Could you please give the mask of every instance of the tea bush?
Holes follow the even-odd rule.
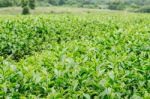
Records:
[[[65,98],[97,99],[101,98],[108,99],[120,99],[129,98],[134,99],[141,98],[148,99],[150,96],[150,20],[150,14],[141,14],[107,13],[101,14],[89,14],[81,15],[61,14],[55,15],[23,16],[0,16],[0,81],[0,94],[1,98],[12,98],[16,99],[23,98],[45,98],[52,99]]]

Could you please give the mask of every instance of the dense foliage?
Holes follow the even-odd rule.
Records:
[[[138,99],[143,98],[148,99],[150,96],[150,29],[150,15],[146,15],[115,13],[111,14],[111,13],[91,14],[81,16],[77,15],[71,15],[67,14],[43,16],[1,16],[0,19],[0,86],[0,98],[7,98],[11,97],[15,99],[34,98],[46,98],[50,99],[67,98],[72,99],[76,98],[97,99],[101,98],[108,99],[121,99],[127,98]]]
[[[140,12],[149,13],[150,13],[150,6],[144,6],[142,7],[136,11]]]
[[[4,7],[15,6],[19,6],[21,2],[21,0],[0,0],[0,7]]]
[[[30,4],[28,0],[21,0],[22,12],[23,15],[26,15],[30,13],[30,11],[29,6],[30,8],[29,4]]]
[[[29,0],[29,6],[31,9],[35,9],[35,0]]]

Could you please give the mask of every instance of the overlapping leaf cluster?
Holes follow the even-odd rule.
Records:
[[[143,98],[148,99],[150,96],[150,15],[126,14],[115,13],[113,14],[104,13],[95,15],[91,14],[85,15],[67,15],[69,14],[42,16],[15,16],[0,17],[0,88],[0,94],[1,98],[6,98],[10,97],[15,98],[52,98],[56,99],[61,98],[73,98],[100,99],[98,98],[111,99],[130,98],[134,99]]]

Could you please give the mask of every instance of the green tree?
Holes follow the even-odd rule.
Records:
[[[31,9],[35,9],[35,0],[29,0],[29,6]]]
[[[58,5],[59,4],[59,0],[48,0],[48,3],[52,5]]]
[[[13,6],[13,1],[11,0],[0,0],[0,7],[6,7]]]
[[[65,4],[65,0],[59,0],[59,5],[64,5]]]
[[[137,12],[150,13],[150,5],[148,6],[144,6],[140,8],[139,8]]]
[[[28,0],[22,0],[21,3],[22,8],[28,6],[28,2],[29,4]]]
[[[26,7],[23,7],[22,14],[25,15],[30,14],[30,11],[28,6],[24,6]]]
[[[22,12],[23,15],[26,15],[30,13],[28,3],[29,5],[29,1],[27,0],[22,0],[21,3],[23,9]]]
[[[124,2],[123,2],[120,0],[114,0],[116,1],[112,1],[108,3],[108,8],[112,10],[121,10],[125,9],[125,6]]]

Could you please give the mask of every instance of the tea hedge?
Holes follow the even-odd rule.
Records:
[[[102,14],[92,14],[78,15],[68,14],[28,16],[0,16],[0,90],[0,98],[11,98],[15,99],[38,98],[59,99],[63,98],[74,99],[112,99],[129,99],[127,98],[136,99],[149,99],[150,95],[150,14],[136,14],[114,13],[104,13]]]

